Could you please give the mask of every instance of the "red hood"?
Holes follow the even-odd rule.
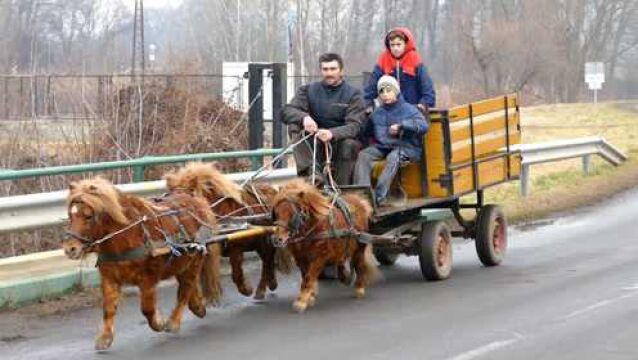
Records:
[[[387,50],[390,50],[389,43],[388,35],[393,32],[397,31],[403,33],[406,37],[407,38],[406,49],[403,55],[404,55],[411,51],[416,51],[416,45],[413,34],[412,33],[408,28],[402,27],[397,27],[388,32],[386,35],[384,43]]]
[[[393,29],[387,33],[384,41],[385,49],[379,57],[378,63],[384,74],[389,74],[396,69],[397,61],[399,61],[399,65],[402,71],[412,76],[416,76],[416,68],[423,62],[416,50],[416,44],[413,35],[410,30],[404,27],[399,27]],[[403,33],[407,37],[406,49],[402,56],[398,59],[393,56],[389,48],[389,44],[388,35],[395,30]]]

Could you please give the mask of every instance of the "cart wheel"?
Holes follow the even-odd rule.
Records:
[[[507,221],[501,208],[496,205],[484,205],[481,209],[478,215],[476,226],[476,232],[475,245],[480,261],[486,266],[495,266],[500,264],[504,258],[507,248]]]
[[[450,230],[447,224],[442,221],[433,221],[424,223],[419,240],[419,259],[421,271],[424,278],[431,281],[442,280],[449,277],[452,269],[452,240]]]
[[[394,254],[375,249],[374,251],[374,255],[376,259],[381,265],[386,266],[390,266],[394,265],[398,258],[399,254]]]

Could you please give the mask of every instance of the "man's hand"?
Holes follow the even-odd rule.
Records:
[[[333,138],[333,133],[329,130],[325,129],[321,129],[316,132],[316,136],[317,138],[325,143],[330,142]]]
[[[389,131],[390,135],[393,136],[398,136],[401,129],[401,128],[400,124],[394,124],[390,126]]]
[[[423,104],[420,103],[416,105],[419,110],[425,114],[429,111],[427,107]]]
[[[309,116],[305,116],[303,119],[303,126],[305,131],[312,134],[316,133],[318,130],[318,126],[316,122]]]

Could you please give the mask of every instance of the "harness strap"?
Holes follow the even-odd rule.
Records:
[[[101,252],[98,254],[98,258],[96,266],[103,262],[114,262],[127,261],[134,260],[146,257],[149,253],[147,247],[145,245],[120,253],[111,253]]]

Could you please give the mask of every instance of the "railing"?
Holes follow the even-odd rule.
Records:
[[[616,167],[627,160],[627,156],[618,149],[603,138],[597,137],[588,137],[586,138],[574,139],[534,144],[522,144],[514,146],[512,150],[520,150],[523,158],[522,162],[521,177],[521,193],[524,197],[528,195],[529,191],[530,166],[536,164],[559,161],[569,159],[578,158],[582,158],[583,170],[585,174],[589,173],[591,166],[591,159],[592,155],[598,155]]]
[[[276,156],[283,150],[279,149],[259,149],[254,150],[217,153],[206,153],[166,156],[152,156],[129,160],[62,166],[42,168],[18,170],[0,170],[0,180],[16,180],[24,178],[57,175],[102,171],[117,169],[129,168],[133,168],[133,182],[139,182],[144,181],[144,172],[146,167],[167,164],[182,163],[190,161],[206,161],[223,160],[239,158],[250,158],[253,163],[253,168],[262,161],[265,156]]]
[[[0,234],[31,230],[65,224],[67,215],[66,200],[68,190],[24,195],[0,198]],[[153,196],[163,194],[166,190],[166,184],[163,180],[137,183],[116,185],[121,191],[141,196]],[[288,180],[297,176],[294,168],[275,169],[262,180],[273,182]],[[240,182],[249,178],[254,172],[233,173],[228,175],[233,181]]]

